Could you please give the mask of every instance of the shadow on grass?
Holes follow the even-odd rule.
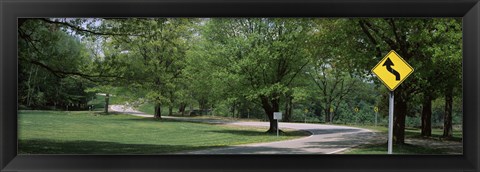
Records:
[[[31,139],[27,140],[19,140],[18,151],[19,154],[159,154],[181,152],[185,151],[196,150],[221,147],[222,146],[197,146],[175,145],[163,145],[141,144],[128,144],[113,142],[91,141],[84,141],[80,140],[72,141],[60,141],[44,139]]]
[[[358,129],[342,128],[334,128],[330,129],[309,129],[309,131],[313,132],[313,135],[319,135],[332,134],[349,133],[358,132],[362,130]]]
[[[103,116],[114,115],[124,115],[124,114],[119,112],[111,111],[107,113],[106,113],[103,111],[90,111],[92,115],[98,116],[97,115]]]
[[[231,123],[235,122],[233,121],[213,120],[211,120],[188,118],[183,119],[179,118],[173,118],[175,119],[170,118],[166,118],[156,119],[152,117],[140,117],[136,118],[120,119],[118,120],[137,121],[164,122],[170,122],[189,123],[201,124],[216,125],[221,125]]]
[[[223,149],[224,148],[218,149],[213,149],[203,150],[191,152],[185,152],[188,154],[204,154],[208,155],[219,154],[232,154],[230,155],[245,154],[255,155],[262,154],[274,154],[278,155],[285,154],[312,154],[312,152],[309,152],[302,149],[292,148],[271,147],[267,146],[238,146],[234,147],[231,147]],[[323,152],[317,152],[315,154],[320,154]]]
[[[173,123],[184,122],[182,123],[186,122],[190,122],[188,121],[183,121],[172,119],[165,118],[157,119],[156,119],[152,117],[137,117],[133,118],[126,118],[118,119],[116,120],[130,121],[134,121],[151,122],[171,122]],[[203,124],[207,124],[209,123],[205,123]]]
[[[226,134],[230,134],[246,136],[276,136],[276,133],[269,133],[265,131],[261,130],[262,131],[248,130],[231,130],[225,129],[227,130],[218,130],[210,131],[210,132]],[[282,131],[281,134],[283,136],[309,136],[310,134],[309,132],[305,131],[296,130],[294,131]]]
[[[209,131],[215,133],[230,134],[246,136],[263,136],[274,135],[272,134],[266,133],[265,131],[261,131],[243,130],[216,130],[212,131]]]
[[[407,144],[403,144],[399,145],[393,145],[393,153],[396,154],[421,154],[425,155],[440,154],[446,154],[447,150],[445,149],[438,149],[421,146],[417,145]],[[355,151],[354,154],[373,154],[378,154],[378,152],[384,152],[385,155],[387,152],[387,143],[381,143],[379,144],[369,144],[358,147],[359,150]]]
[[[316,141],[308,142],[306,144],[308,149],[309,148],[333,149],[337,149],[346,148],[354,146],[368,142],[370,137],[373,136],[372,133],[368,132],[359,132],[355,133],[351,133],[343,134],[340,136],[325,137],[324,139]],[[338,138],[342,138],[343,139],[338,139]]]
[[[433,134],[430,136],[429,137],[421,136],[419,133],[410,131],[405,131],[405,133],[406,137],[411,138],[415,138],[428,140],[443,141],[443,140],[450,141],[460,142],[464,139],[462,137],[454,136],[450,138],[445,138],[441,135],[437,134]]]

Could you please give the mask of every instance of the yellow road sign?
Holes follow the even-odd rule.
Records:
[[[374,111],[377,112],[379,111],[378,107],[374,107]]]
[[[355,107],[354,111],[355,109],[355,112],[357,112],[359,111],[358,107]]]
[[[372,70],[372,71],[384,84],[390,91],[394,91],[414,70],[404,59],[393,50],[391,50]]]

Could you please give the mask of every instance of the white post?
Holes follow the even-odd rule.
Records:
[[[388,154],[392,154],[393,136],[393,124],[394,106],[394,95],[393,91],[390,92],[389,101],[389,120],[388,137]]]
[[[375,126],[377,126],[377,122],[378,112],[375,112]]]
[[[274,112],[273,116],[273,120],[274,118],[276,120],[277,128],[277,138],[279,135],[279,120],[282,119],[282,113],[280,112]]]
[[[279,126],[278,119],[276,120],[277,122],[277,138],[279,135]]]

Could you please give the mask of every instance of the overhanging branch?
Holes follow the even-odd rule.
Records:
[[[64,70],[55,69],[45,64],[38,61],[33,60],[29,60],[23,59],[24,60],[31,64],[41,67],[46,70],[53,74],[55,76],[60,78],[64,78],[67,76],[78,76],[91,81],[93,82],[97,82],[100,81],[95,79],[98,78],[108,78],[117,79],[121,79],[124,77],[112,75],[95,75],[87,74],[79,72],[73,71],[62,71]]]
[[[70,28],[76,31],[80,32],[84,32],[89,33],[94,35],[109,36],[142,36],[140,35],[124,33],[120,33],[102,32],[94,31],[82,28],[78,26],[76,26],[67,22],[54,21],[44,18],[39,19],[47,23],[54,24],[62,25]]]

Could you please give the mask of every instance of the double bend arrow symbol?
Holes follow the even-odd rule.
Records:
[[[397,71],[390,67],[395,65],[393,63],[388,57],[387,59],[382,66],[386,66],[386,69],[396,77],[396,81],[399,81],[400,79],[400,75]]]

